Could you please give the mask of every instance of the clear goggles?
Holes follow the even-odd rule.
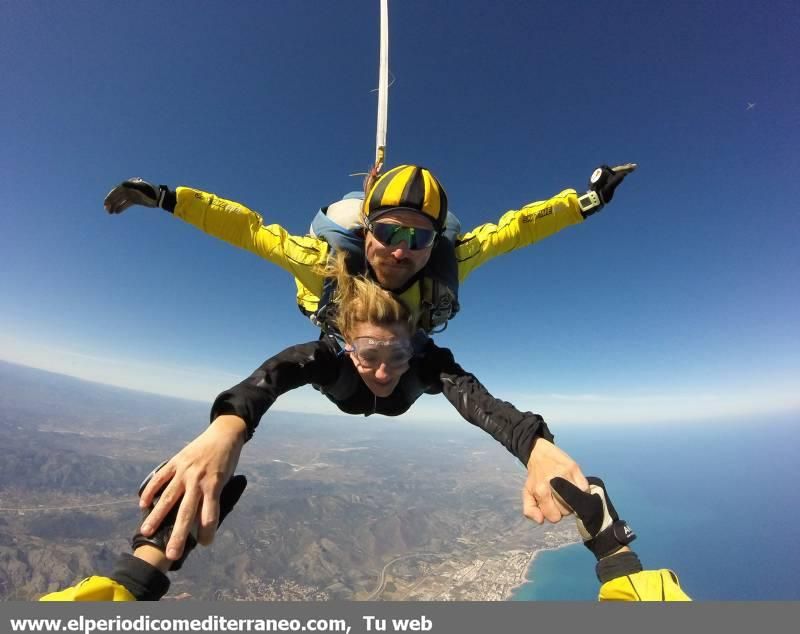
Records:
[[[369,337],[358,337],[344,347],[344,351],[352,355],[360,365],[368,369],[377,369],[384,365],[392,369],[397,369],[407,365],[413,355],[413,350],[410,340],[399,340],[395,339],[389,340],[376,339]]]
[[[382,222],[372,222],[367,224],[367,228],[375,237],[378,241],[387,246],[394,246],[399,244],[405,242],[410,250],[420,250],[432,247],[436,240],[437,232],[433,229],[420,228]]]

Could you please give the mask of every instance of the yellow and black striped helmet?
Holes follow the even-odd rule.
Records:
[[[425,167],[410,165],[401,165],[390,170],[379,177],[366,195],[364,206],[364,214],[367,220],[372,221],[389,212],[397,210],[406,210],[416,212],[425,216],[432,221],[435,229],[440,232],[444,226],[448,209],[446,192],[436,177]]]

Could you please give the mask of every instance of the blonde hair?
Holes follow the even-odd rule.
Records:
[[[417,318],[416,314],[391,293],[363,275],[353,275],[348,272],[346,264],[348,254],[344,251],[338,251],[328,261],[327,265],[320,271],[324,276],[335,280],[335,289],[333,300],[335,307],[331,321],[333,325],[346,340],[351,340],[356,324],[367,323],[385,326],[400,325],[408,330],[409,335],[413,334]]]

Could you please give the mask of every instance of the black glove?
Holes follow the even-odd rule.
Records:
[[[168,187],[163,185],[154,185],[140,178],[132,178],[121,183],[110,191],[104,199],[104,207],[111,214],[121,213],[133,205],[140,205],[152,208],[162,207],[166,196],[170,191]]]
[[[624,180],[625,176],[636,169],[637,165],[633,163],[629,163],[611,168],[604,164],[597,168],[590,177],[587,193],[579,197],[579,204],[583,217],[586,218],[598,211],[612,200],[616,187]]]
[[[135,551],[141,545],[150,544],[165,553],[175,523],[182,496],[180,497],[151,537],[146,537],[138,531],[132,539],[132,547]],[[219,526],[237,503],[245,489],[247,484],[246,476],[241,475],[234,475],[222,489],[220,496],[220,509]],[[190,553],[197,545],[197,522],[187,537],[182,556],[170,566],[170,571],[179,570]],[[153,470],[140,485],[138,493],[140,495],[154,474],[167,463],[164,462]],[[160,496],[160,491],[150,507],[143,510],[142,521],[151,513]]]
[[[587,477],[590,487],[588,492],[582,491],[563,478],[557,477],[550,481],[551,487],[564,503],[574,511],[577,517],[577,526],[586,546],[599,560],[613,554],[637,537],[624,520],[620,520],[618,515],[606,492],[603,481],[595,477]]]

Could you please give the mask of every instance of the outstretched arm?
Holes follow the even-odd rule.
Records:
[[[431,340],[425,352],[425,368],[436,373],[439,383],[438,388],[464,419],[487,432],[517,458],[523,465],[527,466],[535,440],[540,437],[552,441],[553,437],[541,415],[528,412],[522,412],[508,402],[495,398],[480,382],[475,376],[462,368],[455,360],[450,349],[437,347]]]
[[[431,341],[426,358],[426,365],[438,368],[441,384],[441,391],[467,421],[481,428],[502,444],[526,466],[528,475],[523,491],[523,514],[539,524],[546,519],[551,522],[557,522],[571,511],[553,498],[550,480],[555,477],[563,477],[582,489],[588,486],[579,466],[571,457],[552,443],[553,437],[542,417],[531,412],[522,412],[512,404],[494,397],[473,374],[467,372],[456,363],[450,350],[436,347]]]
[[[214,402],[211,409],[211,419],[224,415],[233,415],[243,419],[247,428],[247,440],[252,436],[261,418],[280,395],[307,384],[325,385],[333,381],[337,374],[340,361],[329,339],[321,339],[316,341],[292,346],[267,360],[246,379],[235,386],[221,393]]]
[[[324,264],[328,255],[328,244],[314,237],[290,235],[282,226],[275,224],[265,225],[260,214],[243,205],[200,190],[180,186],[175,191],[164,185],[155,185],[138,178],[124,181],[110,191],[103,202],[109,214],[120,214],[132,206],[159,207],[210,235],[237,247],[251,252],[285,269],[307,289],[318,296],[322,292],[323,277],[315,271],[318,264]]]
[[[571,225],[578,224],[601,209],[611,201],[615,191],[626,175],[635,170],[637,165],[631,163],[610,168],[605,165],[598,168],[591,175],[586,193],[580,196],[574,189],[567,189],[549,199],[531,203],[519,209],[506,212],[497,223],[486,223],[463,235],[458,236],[455,250],[458,267],[459,280],[463,281],[475,269],[495,257],[540,241]]]
[[[156,504],[141,528],[142,535],[150,537],[158,526],[174,509],[178,508],[175,526],[166,548],[167,556],[172,560],[178,560],[194,523],[199,520],[198,542],[205,545],[212,542],[218,522],[220,491],[235,469],[244,444],[252,435],[262,416],[280,395],[290,390],[310,383],[323,384],[327,382],[326,373],[335,373],[335,356],[326,342],[321,340],[291,347],[268,360],[246,380],[219,395],[212,406],[210,426],[164,465],[152,478],[141,493],[140,506],[146,508]],[[160,499],[155,500],[160,490]]]
[[[676,574],[668,569],[644,570],[638,556],[627,546],[637,537],[625,521],[621,520],[607,492],[605,483],[597,477],[588,477],[590,486],[588,491],[579,490],[569,482],[561,478],[553,478],[551,485],[561,501],[575,511],[578,530],[586,546],[597,559],[596,574],[602,585],[598,597],[599,601],[691,601],[690,597],[682,590]]]

